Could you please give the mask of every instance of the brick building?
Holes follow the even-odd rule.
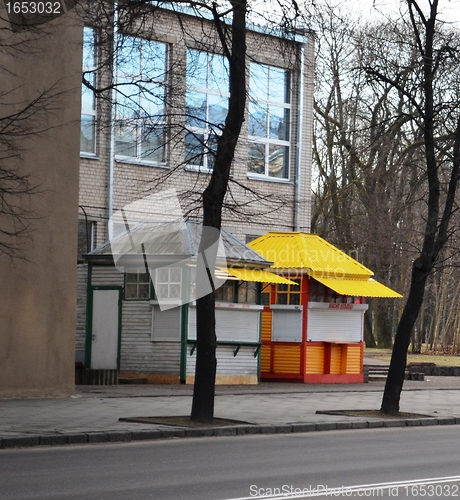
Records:
[[[152,380],[172,380],[176,375],[176,368],[146,367],[142,359],[154,358],[162,347],[172,353],[173,343],[166,340],[155,342],[153,330],[159,320],[154,315],[150,277],[139,269],[122,274],[95,267],[93,276],[81,256],[108,241],[108,221],[117,211],[153,193],[175,189],[186,221],[200,221],[200,197],[208,182],[214,159],[213,153],[227,109],[228,93],[228,69],[213,21],[192,13],[167,9],[154,8],[124,24],[124,14],[120,12],[118,30],[109,29],[98,17],[84,28],[83,73],[86,81],[82,94],[79,237],[79,285],[77,311],[76,360],[90,367],[91,319],[87,312],[93,310],[94,286],[111,287],[121,290],[119,355],[117,369],[123,373],[148,373]],[[223,216],[223,227],[242,242],[248,242],[270,230],[289,231],[310,231],[311,146],[314,67],[314,48],[312,35],[305,31],[285,36],[252,26],[247,33],[247,93],[246,117],[238,144]],[[233,295],[232,302],[256,303],[256,283],[237,289],[234,281],[221,289],[221,293]],[[243,360],[244,349],[229,346],[229,339],[221,339],[225,346],[220,350],[222,358]],[[221,372],[217,374],[228,382],[233,371]],[[151,220],[152,214],[139,214],[139,220]],[[173,366],[179,363],[178,355],[171,356]],[[248,358],[257,358],[252,345]]]
[[[208,182],[213,160],[212,151],[226,110],[227,90],[227,68],[214,26],[209,20],[156,8],[141,24],[130,28],[129,35],[117,34],[117,63],[112,71],[107,71],[110,52],[104,44],[107,40],[97,28],[85,27],[84,75],[89,84],[101,89],[114,82],[115,87],[109,91],[94,93],[84,86],[82,106],[81,161],[80,168],[80,227],[83,236],[84,221],[91,222],[91,248],[107,241],[107,221],[114,211],[153,192],[173,188],[177,190],[187,218],[200,220],[199,197]],[[248,30],[247,71],[247,114],[236,153],[227,203],[238,209],[224,211],[223,225],[244,242],[271,230],[288,230],[310,231],[311,152],[314,45],[310,34],[292,35],[289,39],[254,28]]]

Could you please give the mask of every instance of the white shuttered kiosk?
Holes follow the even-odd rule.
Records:
[[[328,342],[347,342],[345,343],[360,342],[363,340],[363,329],[364,313],[368,308],[368,304],[327,303],[308,302],[308,309],[307,341]]]

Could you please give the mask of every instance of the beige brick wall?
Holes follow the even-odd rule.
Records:
[[[232,230],[243,242],[246,234],[262,234],[270,230],[292,231],[296,224],[296,202],[298,208],[297,227],[303,231],[308,231],[310,226],[311,139],[312,131],[312,104],[314,73],[314,53],[313,38],[307,35],[304,47],[304,76],[300,172],[300,185],[297,186],[296,172],[298,145],[299,72],[301,57],[301,45],[258,33],[249,32],[247,41],[248,51],[248,60],[282,67],[292,70],[292,89],[290,177],[288,181],[249,179],[247,173],[247,120],[244,124],[236,153],[227,199],[228,203],[236,205],[237,210],[224,210],[223,225]],[[187,46],[219,53],[212,24],[182,15],[180,23],[175,13],[156,10],[153,16],[145,22],[133,27],[133,33],[170,44],[170,93],[168,97],[171,102],[171,140],[168,146],[168,157],[167,168],[115,161],[114,166],[113,209],[117,210],[137,199],[159,190],[175,188],[180,196],[183,209],[187,216],[200,218],[200,195],[209,180],[209,174],[190,171],[181,164],[184,155],[182,130],[185,99],[185,56]],[[102,244],[107,237],[106,226],[108,214],[109,190],[109,124],[106,111],[102,104],[98,111],[101,121],[98,134],[97,158],[82,158],[80,174],[80,203],[91,218],[98,221],[98,244]],[[107,73],[101,80],[107,81]],[[300,198],[296,201],[296,192]]]

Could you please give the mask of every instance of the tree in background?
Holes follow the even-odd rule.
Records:
[[[406,302],[399,321],[395,337],[390,365],[381,407],[383,413],[398,414],[400,396],[403,385],[407,354],[412,332],[423,303],[426,284],[451,236],[452,231],[451,220],[456,208],[455,200],[460,169],[460,118],[458,112],[459,92],[457,72],[460,43],[458,32],[442,26],[438,19],[439,0],[420,2],[413,0],[406,0],[407,10],[402,18],[402,27],[394,29],[401,37],[400,45],[410,57],[394,59],[385,67],[378,65],[372,60],[364,68],[368,76],[376,81],[390,86],[403,96],[410,106],[409,116],[414,132],[414,139],[420,138],[422,155],[418,170],[426,183],[425,209],[420,220],[422,240],[418,255],[412,263],[410,285]],[[405,38],[407,33],[411,35],[409,39]]]
[[[376,271],[377,277],[393,288],[405,290],[406,273],[403,264],[412,244],[411,214],[417,206],[414,202],[418,194],[419,181],[412,168],[416,164],[417,150],[410,147],[412,136],[404,98],[389,85],[370,80],[362,69],[368,58],[374,58],[383,66],[386,52],[375,40],[383,40],[382,32],[391,39],[391,29],[383,21],[373,24],[361,22],[336,6],[320,5],[315,17],[318,26],[317,89],[315,102],[314,165],[317,177],[313,184],[314,199],[312,230],[324,236]],[[371,301],[367,317],[370,328],[366,328],[366,344],[371,346],[377,344],[381,347],[391,347],[398,305],[395,301]]]

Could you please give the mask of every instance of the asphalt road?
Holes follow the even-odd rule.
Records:
[[[217,500],[267,498],[323,498],[340,497],[419,498],[460,498],[460,426],[440,426],[421,428],[398,428],[320,432],[303,434],[186,439],[136,443],[0,450],[0,500],[26,499],[167,500]],[[367,490],[341,488],[370,485]]]

